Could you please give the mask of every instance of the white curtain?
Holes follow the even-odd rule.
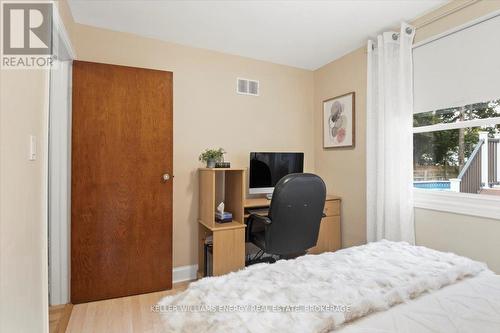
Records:
[[[399,33],[393,32],[386,32],[377,37],[377,42],[368,41],[367,107],[367,240],[371,242],[383,239],[395,241],[406,241],[414,245],[415,240],[414,225],[413,190],[413,170],[412,166],[413,154],[413,136],[412,132],[413,110],[412,63],[412,47],[415,29],[403,22]]]

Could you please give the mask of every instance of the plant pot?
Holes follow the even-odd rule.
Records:
[[[215,168],[216,164],[216,161],[214,160],[208,160],[207,163],[207,168]]]

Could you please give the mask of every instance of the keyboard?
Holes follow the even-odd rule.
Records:
[[[268,214],[269,209],[267,208],[257,208],[253,209],[249,209],[248,212],[250,214],[255,214],[265,216],[269,215]]]

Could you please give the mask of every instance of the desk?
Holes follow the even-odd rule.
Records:
[[[245,219],[249,216],[247,209],[269,207],[270,200],[263,198],[245,198],[245,169],[230,168],[226,169],[217,169],[199,168],[199,203],[198,236],[198,278],[203,277],[204,267],[204,251],[206,239],[212,236],[212,272],[214,276],[226,274],[245,267]],[[316,246],[308,250],[308,253],[316,254],[328,251],[334,251],[341,248],[340,212],[341,198],[334,195],[327,195],[324,210],[326,216],[322,220]],[[216,206],[221,199],[217,197],[217,187],[219,183],[224,189],[226,210],[233,213],[233,221],[228,223],[215,223],[214,214]]]
[[[320,229],[316,246],[308,250],[308,253],[315,254],[332,251],[335,251],[341,248],[341,234],[340,211],[341,197],[334,195],[327,195],[325,202],[324,214],[326,215],[321,222]],[[270,201],[266,198],[246,198],[244,204],[245,211],[244,215],[245,219],[249,216],[248,209],[255,208],[264,208],[270,206]]]

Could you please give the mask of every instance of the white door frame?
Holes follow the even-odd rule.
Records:
[[[49,304],[53,305],[69,303],[70,279],[70,214],[71,128],[71,73],[72,61],[75,57],[72,46],[63,24],[58,14],[58,10],[54,9],[53,20],[54,55],[58,57],[50,71],[49,106],[48,152],[47,167],[48,187],[47,191],[48,199],[48,226]]]

